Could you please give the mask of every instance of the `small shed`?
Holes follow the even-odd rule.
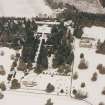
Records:
[[[47,25],[41,25],[43,26],[38,26],[38,29],[36,35],[40,36],[41,37],[43,33],[43,38],[45,41],[46,42],[48,38],[51,34],[51,30],[52,28]]]

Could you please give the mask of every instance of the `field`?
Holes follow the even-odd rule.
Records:
[[[104,80],[105,82],[105,75],[100,74],[98,70],[97,71],[97,67],[99,64],[103,64],[105,67],[105,55],[99,54],[96,53],[96,43],[94,40],[94,46],[91,48],[79,47],[79,44],[80,40],[76,39],[75,42],[75,50],[74,48],[75,55],[74,70],[74,72],[78,72],[79,77],[78,79],[73,81],[73,87],[75,87],[77,89],[83,90],[83,92],[87,92],[88,94],[88,98],[86,99],[94,105],[98,105],[101,102],[105,103],[105,97],[103,94],[102,96],[102,91],[105,87]],[[101,31],[97,32],[98,31],[97,29],[95,34],[95,29],[94,27],[93,29],[94,31],[93,31],[90,29],[86,31],[85,30],[85,35],[87,31],[88,33],[88,35],[91,34],[90,36],[92,37],[96,36],[95,37],[97,41],[97,38],[100,38],[103,42],[104,40],[104,34],[105,32]],[[78,69],[78,67],[80,60],[80,54],[83,53],[88,64],[88,68],[87,69],[83,69],[83,70]],[[97,73],[97,79],[96,81],[92,81],[91,79],[93,75],[93,73],[97,72],[95,73]],[[87,87],[83,88],[80,87],[82,82],[85,82]],[[101,33],[101,37],[100,35]]]
[[[46,7],[44,0],[10,0],[8,3],[7,0],[1,0],[0,3],[0,16],[4,16],[9,17],[7,16],[12,17],[12,16],[17,17],[31,17],[35,16],[33,17],[37,16],[42,13],[44,14],[45,13],[51,15],[52,11],[47,5]]]

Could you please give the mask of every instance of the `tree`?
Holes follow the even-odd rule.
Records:
[[[67,2],[65,5],[65,7],[64,11],[58,14],[57,18],[62,19],[68,20],[72,20],[75,21],[78,15],[78,11],[73,5],[69,5]]]
[[[21,86],[17,79],[13,79],[11,85],[11,89],[19,89]]]
[[[55,68],[60,66],[64,64],[68,64],[71,65],[74,59],[74,53],[72,52],[72,48],[71,43],[73,42],[72,37],[70,32],[68,33],[67,34],[67,29],[64,25],[64,24],[63,20],[58,27],[57,30],[58,28],[58,32],[53,34],[57,35],[56,36],[56,39],[55,37],[56,40],[54,40],[56,48],[55,46],[56,50],[55,55],[55,58],[53,60],[53,67]]]
[[[55,89],[55,87],[50,83],[49,83],[46,88],[46,92],[48,92],[49,93],[54,91]]]
[[[56,67],[57,67],[63,64],[70,64],[71,65],[74,59],[74,55],[73,52],[70,51],[72,50],[71,46],[66,46],[68,45],[64,42],[60,45],[59,46],[55,54],[55,58],[53,60],[53,66]]]
[[[48,99],[46,104],[44,105],[53,105],[53,102],[52,104],[51,99]]]
[[[37,26],[35,22],[31,23],[29,19],[28,21],[25,21],[25,28],[26,36],[26,40],[24,44],[22,53],[22,57],[25,62],[34,62],[35,55],[38,47],[39,41],[37,38],[35,40],[34,36],[34,32],[37,31]]]
[[[44,69],[47,69],[48,67],[48,56],[47,58],[48,54],[48,49],[44,46],[44,42],[41,47],[39,55],[37,64],[41,66],[43,70]]]
[[[103,43],[99,43],[98,41],[98,45],[97,48],[96,53],[105,54],[105,40]]]
[[[57,2],[53,0],[45,0],[46,4],[52,8],[53,9],[57,9],[59,6]]]
[[[57,26],[55,25],[54,25],[51,30],[51,34],[53,35],[53,34],[58,32]]]
[[[0,99],[3,99],[4,97],[4,96],[0,91]]]
[[[64,6],[63,2],[59,2],[58,5],[58,6],[61,10]]]
[[[4,91],[6,90],[6,86],[4,82],[1,82],[0,84],[0,88],[3,92]]]
[[[74,36],[78,37],[76,38],[81,38],[81,37],[83,33],[82,27],[78,26],[74,29]]]

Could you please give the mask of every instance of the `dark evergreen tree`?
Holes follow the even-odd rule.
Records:
[[[80,37],[84,34],[83,33],[82,27],[78,26],[76,26],[74,30],[74,36],[78,37],[76,38],[82,38]]]
[[[46,88],[46,92],[48,92],[49,93],[54,91],[55,89],[55,87],[50,83],[49,83]]]
[[[66,27],[65,27],[63,22],[61,22],[61,23],[58,27],[57,40],[58,38],[57,48],[55,54],[55,58],[53,60],[53,67],[58,67],[64,64],[68,64],[71,65],[74,59],[74,55],[72,51],[72,47],[71,44],[73,41],[73,39],[71,35],[70,31],[68,32]]]
[[[38,47],[39,42],[37,38],[36,40],[34,37],[34,31],[38,30],[37,29],[37,25],[35,24],[34,23],[34,27],[32,25],[30,21],[29,20],[24,22],[25,23],[26,37],[27,35],[26,40],[24,44],[22,53],[22,57],[25,62],[33,62],[35,57],[36,52]],[[34,30],[32,29],[36,29]]]
[[[47,69],[48,67],[48,52],[47,48],[44,44],[44,40],[43,39],[42,45],[40,50],[40,54],[39,55],[37,64],[43,67],[41,68],[43,69]]]

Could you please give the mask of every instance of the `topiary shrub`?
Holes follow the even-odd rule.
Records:
[[[34,72],[34,73],[39,74],[41,74],[43,71],[41,69],[37,70],[39,69],[35,69]]]
[[[100,102],[99,105],[105,105],[105,103],[104,102]]]
[[[4,51],[1,51],[0,54],[2,56],[4,56]]]
[[[4,76],[6,73],[4,68],[3,65],[0,65],[0,75]]]
[[[105,54],[105,39],[103,43],[99,43],[99,44],[97,48],[96,53]]]
[[[46,88],[46,92],[48,92],[49,93],[54,91],[55,89],[55,87],[50,83],[49,83]]]
[[[53,105],[53,102],[52,104],[51,99],[48,99],[46,104],[44,105]]]
[[[76,100],[77,99],[81,99],[79,100],[84,99],[88,97],[87,93],[85,93],[80,90],[79,89],[75,95]]]
[[[12,66],[13,68],[17,66],[17,62],[15,60],[12,64]]]
[[[78,37],[76,38],[81,38],[81,37],[83,33],[82,27],[80,26],[79,26],[75,28],[74,32],[74,36]]]
[[[0,88],[3,92],[4,91],[6,90],[6,86],[4,82],[1,82],[0,84]]]
[[[0,99],[3,99],[4,97],[4,96],[0,91]]]
[[[105,90],[104,91],[103,89],[102,94],[105,95]]]
[[[101,64],[100,63],[97,67],[97,69],[99,72],[99,73],[104,75],[105,73],[105,67]]]
[[[64,64],[60,66],[59,67],[57,71],[57,72],[61,74],[64,73],[65,65]]]
[[[84,54],[82,52],[80,55],[80,59],[81,59],[79,64],[78,67],[80,69],[87,69],[88,67],[87,63],[84,57]]]
[[[37,74],[41,74],[45,69],[44,70],[43,66],[39,65],[36,65],[38,66],[34,68],[34,72]]]
[[[105,95],[105,87],[102,91],[102,95]]]
[[[81,84],[81,88],[84,88],[86,86],[85,82],[82,82]]]
[[[77,80],[79,76],[78,73],[79,72],[75,72],[73,75],[73,80]]]
[[[81,60],[83,57],[84,59],[84,54],[82,52],[80,55]]]
[[[64,90],[62,89],[61,88],[60,93],[64,93]]]
[[[103,66],[103,70],[99,72],[102,74],[105,74],[105,66]]]
[[[72,93],[74,96],[74,98],[82,100],[80,99],[84,99],[88,97],[88,94],[87,93],[80,90],[73,89]]]
[[[87,69],[88,67],[88,65],[84,62],[80,62],[80,64],[78,66],[79,69]]]
[[[77,90],[75,89],[74,88],[72,92],[74,96],[75,95],[77,94]]]
[[[19,71],[25,71],[23,70],[27,69],[26,63],[21,59],[20,58],[19,64],[17,68]]]
[[[11,85],[11,89],[19,89],[21,87],[20,84],[17,79],[13,79]]]
[[[103,69],[103,65],[101,64],[100,63],[97,67],[97,70],[102,70]]]
[[[12,54],[10,58],[12,60],[16,59],[15,58],[15,55]]]
[[[71,72],[71,66],[67,64],[63,64],[60,66],[59,67],[57,71],[59,73],[63,75],[69,75],[67,74]]]
[[[92,81],[96,81],[97,79],[98,75],[95,71],[95,73],[93,73],[93,75],[91,79]]]

